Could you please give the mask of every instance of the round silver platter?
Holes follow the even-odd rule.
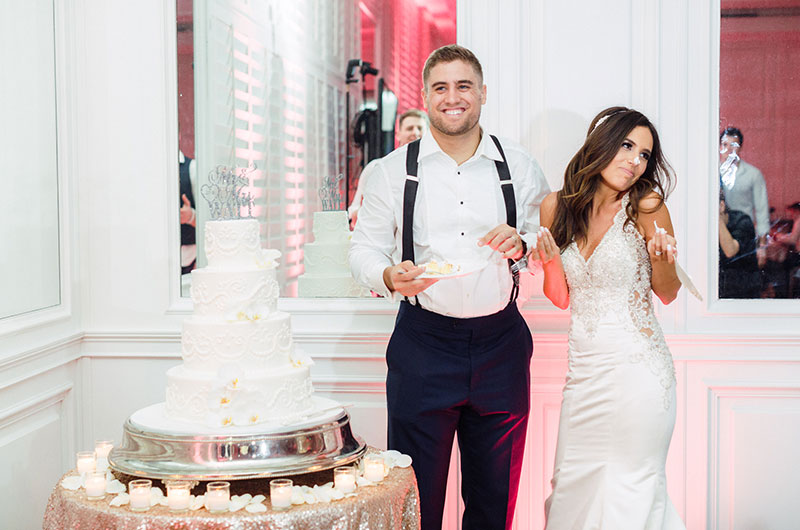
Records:
[[[194,434],[142,427],[129,417],[124,426],[122,446],[113,449],[108,458],[111,469],[133,476],[160,479],[187,479],[204,481],[221,479],[238,480],[305,474],[324,470],[354,462],[366,452],[366,444],[352,433],[349,414],[342,408],[341,413],[330,416],[318,424],[308,423],[282,431],[273,431],[266,433]]]

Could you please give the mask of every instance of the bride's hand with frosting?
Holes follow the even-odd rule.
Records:
[[[651,238],[647,243],[647,248],[651,262],[665,261],[670,264],[674,264],[677,253],[677,240],[663,228],[659,227],[654,220],[655,232]]]
[[[551,233],[547,227],[541,226],[537,234],[537,240],[535,249],[542,264],[545,265],[557,258],[560,260],[560,250],[555,241]]]

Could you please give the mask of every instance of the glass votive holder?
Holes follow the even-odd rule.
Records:
[[[81,474],[92,472],[96,470],[96,460],[94,451],[82,451],[76,453],[76,463],[77,471]]]
[[[85,489],[88,500],[99,500],[105,498],[106,488],[106,475],[104,471],[93,471],[87,473],[85,477]]]
[[[185,481],[174,480],[165,482],[167,493],[168,506],[171,511],[176,512],[188,510],[190,503],[190,493],[194,483],[190,481]]]
[[[129,495],[130,497],[129,502],[130,510],[138,512],[150,510],[151,502],[151,493],[152,481],[148,479],[136,479],[138,480],[133,480],[128,483]]]
[[[284,510],[290,508],[292,505],[292,493],[293,483],[291,479],[274,479],[270,481],[270,499],[273,509],[280,510]]]
[[[334,487],[343,493],[353,493],[356,489],[356,469],[351,466],[345,466],[343,467],[338,467],[334,469]]]
[[[108,459],[109,454],[113,447],[113,442],[110,440],[96,440],[95,443],[95,454],[97,459]]]
[[[372,454],[368,454],[363,458],[364,468],[364,477],[365,479],[375,483],[381,482],[384,478],[385,472],[385,464],[384,460],[380,455]]]
[[[205,506],[208,511],[214,513],[227,512],[230,499],[230,483],[225,481],[217,481],[207,483],[207,490],[205,496]]]

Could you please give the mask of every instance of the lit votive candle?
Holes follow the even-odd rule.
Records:
[[[343,493],[353,493],[356,489],[356,472],[355,468],[351,466],[339,467],[334,469],[334,484],[335,488]]]
[[[150,509],[150,506],[152,481],[148,479],[139,479],[128,482],[130,500],[129,501],[131,511],[146,511]]]
[[[368,455],[364,457],[364,478],[372,482],[381,482],[384,477],[385,464],[383,458],[377,455]]]
[[[99,440],[95,442],[95,454],[98,459],[108,459],[109,454],[113,446],[113,442],[109,440]]]
[[[227,511],[230,499],[230,482],[218,481],[216,482],[209,482],[207,485],[207,491],[205,497],[205,505],[208,511],[215,513]]]
[[[76,454],[76,463],[77,471],[82,474],[92,472],[96,470],[96,462],[95,455],[93,451],[83,451]]]
[[[293,483],[291,479],[274,479],[270,481],[270,499],[273,509],[281,510],[291,508],[292,491]]]
[[[99,471],[94,471],[92,472],[88,472],[85,478],[85,488],[88,500],[97,500],[105,498],[106,486],[106,477],[105,472]]]
[[[186,481],[167,481],[166,483],[168,506],[171,511],[183,511],[188,509],[190,502],[190,491],[192,486],[192,482]]]

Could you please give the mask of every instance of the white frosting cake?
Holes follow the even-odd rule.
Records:
[[[314,242],[304,245],[304,264],[305,272],[298,279],[298,294],[302,297],[356,297],[369,296],[369,290],[359,284],[352,278],[348,261],[348,254],[350,246],[350,235],[347,211],[323,211],[314,213],[313,229]]]
[[[182,345],[183,364],[169,369],[165,409],[167,417],[185,422],[200,423],[213,427],[254,425],[265,422],[288,423],[314,411],[309,370],[310,360],[298,358],[294,353],[289,314],[276,311],[279,288],[275,276],[275,259],[280,253],[260,248],[259,224],[254,218],[207,222],[205,226],[208,267],[192,271],[191,294],[195,309],[194,314],[183,322]]]

